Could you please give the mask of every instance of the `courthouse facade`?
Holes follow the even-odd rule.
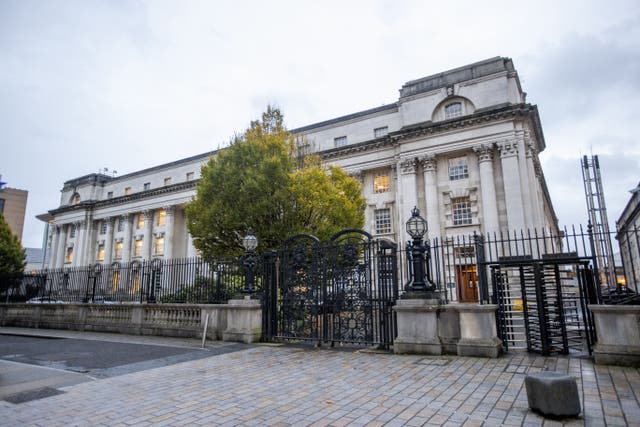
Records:
[[[300,147],[307,152],[318,152],[326,163],[338,165],[361,181],[367,204],[365,229],[375,236],[388,239],[403,245],[406,239],[403,225],[416,205],[429,223],[429,237],[451,238],[468,234],[558,227],[538,156],[546,147],[537,107],[528,103],[510,58],[497,57],[403,84],[398,102],[292,130]],[[49,267],[133,261],[156,258],[183,258],[197,255],[191,237],[187,231],[184,207],[194,197],[201,166],[216,152],[211,152],[117,177],[100,174],[91,174],[64,182],[60,206],[38,217],[50,223]]]

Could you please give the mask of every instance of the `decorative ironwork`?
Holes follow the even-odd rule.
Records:
[[[272,339],[305,340],[321,343],[350,343],[388,347],[392,343],[394,327],[392,305],[398,295],[395,245],[387,243],[381,250],[380,243],[372,239],[371,235],[361,230],[348,229],[336,234],[326,245],[312,235],[297,235],[287,240],[279,252],[280,268],[278,292],[267,291],[270,299],[277,297],[277,304],[267,303],[267,317],[271,311],[277,313],[277,318],[267,321],[267,337]]]

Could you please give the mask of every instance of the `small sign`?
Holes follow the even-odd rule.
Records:
[[[513,302],[513,307],[514,311],[523,311],[523,300],[521,299],[514,299]]]

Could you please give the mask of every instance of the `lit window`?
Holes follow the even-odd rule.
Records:
[[[347,145],[347,138],[346,136],[342,136],[340,137],[334,138],[334,143],[335,147],[342,147],[346,145]]]
[[[113,197],[113,191],[109,191],[107,194],[107,198],[110,199],[114,198]]]
[[[458,117],[462,115],[462,105],[459,101],[454,103],[448,104],[445,108],[445,119],[448,119]]]
[[[459,157],[457,158],[449,159],[449,178],[452,182],[454,180],[467,179],[469,175],[468,172],[468,168],[467,161],[466,157]]]
[[[119,233],[120,232],[124,231],[125,227],[125,219],[121,217],[121,218],[118,219],[118,225],[117,229]]]
[[[132,292],[135,293],[139,292],[140,288],[140,272],[138,269],[134,269],[132,273],[131,282],[131,284]]]
[[[141,257],[142,255],[143,242],[140,238],[140,240],[136,240],[134,243],[134,256],[137,257]]]
[[[374,178],[374,193],[384,193],[390,191],[390,178],[388,174],[384,173],[379,173]]]
[[[116,242],[115,245],[115,251],[114,255],[116,259],[121,259],[122,257],[123,243],[121,242]]]
[[[104,243],[100,243],[98,246],[97,253],[97,261],[104,261],[105,255],[105,247]]]
[[[142,229],[144,226],[145,221],[144,216],[145,215],[141,213],[137,215],[136,229]]]
[[[100,229],[99,234],[102,235],[106,234],[107,228],[107,221],[103,220],[100,224]]]
[[[388,128],[386,125],[385,127],[375,128],[374,131],[374,136],[375,138],[379,138],[384,136],[388,134]]]
[[[69,230],[69,237],[71,238],[75,238],[76,234],[76,226],[73,224],[71,224]]]
[[[144,183],[143,186],[143,190],[145,191],[150,190],[150,183]]]
[[[73,247],[67,247],[66,251],[65,262],[66,263],[72,263],[73,259]]]
[[[119,283],[120,275],[120,271],[117,269],[113,271],[112,282],[112,290],[113,292],[117,292]],[[119,267],[114,267],[117,268]]]
[[[189,181],[193,180],[194,178],[194,172],[189,172],[187,173],[186,174],[186,180]]]
[[[164,226],[166,222],[166,210],[163,209],[158,211],[157,222],[157,226]]]
[[[157,255],[162,255],[164,250],[164,237],[158,237],[155,239],[154,250],[154,254]]]
[[[170,185],[171,183],[171,179],[172,181],[171,177],[168,177],[164,178],[164,183],[165,187],[166,185]]]
[[[391,212],[389,208],[383,209],[378,209],[374,211],[375,225],[375,230],[376,234],[382,234],[391,233],[392,229],[391,228]]]
[[[457,226],[458,225],[469,225],[472,223],[471,206],[469,197],[462,197],[458,198],[452,198],[453,224]]]
[[[454,256],[457,258],[473,258],[475,255],[475,250],[473,246],[462,246],[458,247],[454,247]]]
[[[124,191],[125,196],[126,195],[130,195],[131,193],[131,187],[126,187]]]

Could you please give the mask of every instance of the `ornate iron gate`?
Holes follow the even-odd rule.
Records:
[[[567,354],[571,351],[587,351],[591,353],[595,338],[593,318],[587,304],[598,302],[595,292],[594,278],[589,259],[573,257],[558,257],[536,260],[526,257],[503,257],[498,263],[490,264],[494,303],[498,305],[497,319],[498,333],[506,349],[513,348],[523,348],[547,356],[553,354]]]
[[[385,348],[392,344],[395,325],[392,307],[398,295],[396,246],[390,242],[373,240],[369,234],[361,230],[348,229],[338,233],[325,245],[312,235],[297,235],[287,239],[278,253],[279,271],[277,283],[271,282],[265,298],[267,315],[265,328],[267,339],[311,341],[317,343],[346,343],[368,345],[378,345]]]

